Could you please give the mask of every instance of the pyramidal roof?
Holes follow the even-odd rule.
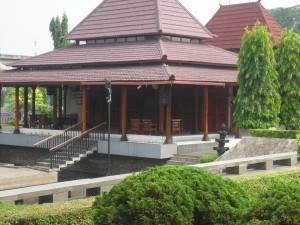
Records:
[[[65,38],[70,40],[91,39],[107,37],[113,37],[132,36],[154,34],[164,34],[200,38],[212,38],[213,36],[208,29],[204,26],[177,0],[105,0],[97,7],[71,31]]]
[[[206,25],[207,28],[214,34],[218,36],[218,37],[208,40],[204,40],[208,43],[217,47],[228,49],[239,49],[242,43],[242,37],[245,32],[245,28],[247,27],[251,28],[255,25],[256,21],[260,21],[260,22],[268,27],[269,31],[272,35],[271,38],[274,44],[277,42],[282,33],[282,28],[263,6],[259,1],[257,2],[245,3],[241,4],[225,5],[220,5],[220,8]]]

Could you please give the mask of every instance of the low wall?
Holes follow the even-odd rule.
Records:
[[[5,133],[0,133],[0,144],[3,145],[7,145],[25,147],[33,147],[34,144],[46,138],[48,136],[34,135],[17,134]]]

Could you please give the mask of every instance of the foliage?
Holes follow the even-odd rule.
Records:
[[[88,199],[76,200],[70,201],[53,203],[49,204],[35,205],[11,205],[0,203],[0,225],[7,225],[5,224],[13,225],[17,224],[28,225],[37,225],[44,224],[42,225],[59,224],[63,225],[67,224],[69,225],[76,224],[82,224],[86,225],[93,224],[93,220],[92,217],[94,213],[93,211],[92,204],[95,198],[90,198]]]
[[[282,102],[280,115],[281,119],[281,124],[287,128],[300,130],[300,35],[296,33],[292,30],[284,30],[282,37],[280,38],[275,52],[275,56],[277,63],[276,68],[279,74],[280,89],[279,90],[281,97]]]
[[[49,105],[46,88],[43,88],[39,87],[37,88],[36,89],[36,109],[39,110],[46,110],[49,106]],[[5,106],[8,108],[13,109],[15,106],[15,88],[10,88],[7,93],[5,99]],[[19,91],[19,99],[20,109],[23,108],[24,104],[24,88],[20,88]],[[29,110],[32,106],[32,88],[28,88],[28,98]]]
[[[300,5],[294,5],[296,6],[286,8],[278,7],[280,8],[271,9],[270,12],[271,14],[280,25],[284,28],[286,28],[291,29],[291,28],[295,29],[296,32],[300,33]]]
[[[270,186],[265,190],[261,190],[257,198],[254,199],[247,210],[242,219],[242,224],[272,224],[276,225],[285,224],[300,224],[300,186],[300,182],[289,182],[285,181],[283,182],[276,182]]]
[[[68,33],[68,19],[66,13],[64,13],[62,18],[62,22],[60,22],[60,18],[58,16],[55,18],[53,17],[49,25],[49,30],[51,33],[52,38],[53,42],[54,49],[65,47],[69,45],[69,41],[64,39],[63,37]]]
[[[154,224],[174,225],[185,224],[193,224],[197,225],[204,224],[208,225],[213,224],[235,224],[241,208],[245,205],[245,200],[247,200],[247,196],[243,189],[232,181],[221,177],[198,168],[179,166],[166,166],[151,168],[136,175],[128,177],[112,188],[110,192],[96,198],[94,205],[96,210],[95,219],[95,224],[119,224],[145,224],[149,225]]]
[[[300,131],[299,133],[296,137],[296,139],[298,147],[297,151],[298,153],[298,160],[300,157]]]
[[[236,109],[234,115],[234,120],[237,127],[249,129],[276,127],[279,123],[278,113],[279,115],[281,101],[278,91],[279,86],[278,75],[275,69],[275,62],[272,42],[270,39],[270,34],[268,31],[266,26],[262,26],[258,21],[252,30],[246,29],[243,40],[238,59],[238,70],[239,68],[238,80],[239,88],[236,101]]]
[[[209,155],[204,156],[200,159],[200,163],[207,163],[212,162],[219,158],[220,157],[216,154],[211,154]]]
[[[249,132],[251,136],[256,137],[260,137],[277,138],[294,139],[296,139],[296,135],[300,132],[300,130],[277,130],[259,129],[249,129]]]

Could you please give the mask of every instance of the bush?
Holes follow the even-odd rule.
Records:
[[[204,156],[200,159],[200,163],[207,163],[212,162],[219,158],[220,157],[216,154],[211,154],[209,155]]]
[[[266,190],[262,190],[257,198],[254,199],[249,208],[243,216],[242,221],[240,221],[240,224],[247,224],[251,225],[256,224],[270,224],[274,225],[287,224],[300,224],[300,182],[276,182]]]
[[[248,198],[245,191],[239,185],[228,179],[224,179],[221,177],[198,168],[179,166],[165,166],[152,168],[135,175],[128,177],[112,188],[110,192],[96,198],[94,205],[96,214],[94,218],[96,224],[109,225],[116,224],[120,225],[125,224],[137,225],[144,224],[150,225],[153,224],[176,225],[193,224],[197,225],[224,224],[235,224],[239,214],[245,203]]]
[[[299,130],[277,130],[259,129],[249,129],[249,134],[250,132],[251,136],[258,137],[278,138],[295,139],[296,139],[296,135],[300,132]]]
[[[300,133],[296,136],[298,148],[297,150],[298,156],[298,160],[300,157]]]
[[[16,225],[20,224],[25,225],[46,225],[55,224],[66,225],[79,224],[86,225],[93,224],[93,216],[94,212],[92,206],[92,202],[94,201],[94,197],[89,199],[77,200],[47,204],[37,205],[11,205],[3,203],[0,203],[0,225]]]

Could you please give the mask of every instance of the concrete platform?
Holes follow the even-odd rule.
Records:
[[[0,190],[5,190],[9,189],[26,187],[31,186],[44,184],[48,184],[58,182],[58,176],[57,172],[45,172],[32,169],[24,167],[16,167],[12,165],[4,164],[0,164]]]

